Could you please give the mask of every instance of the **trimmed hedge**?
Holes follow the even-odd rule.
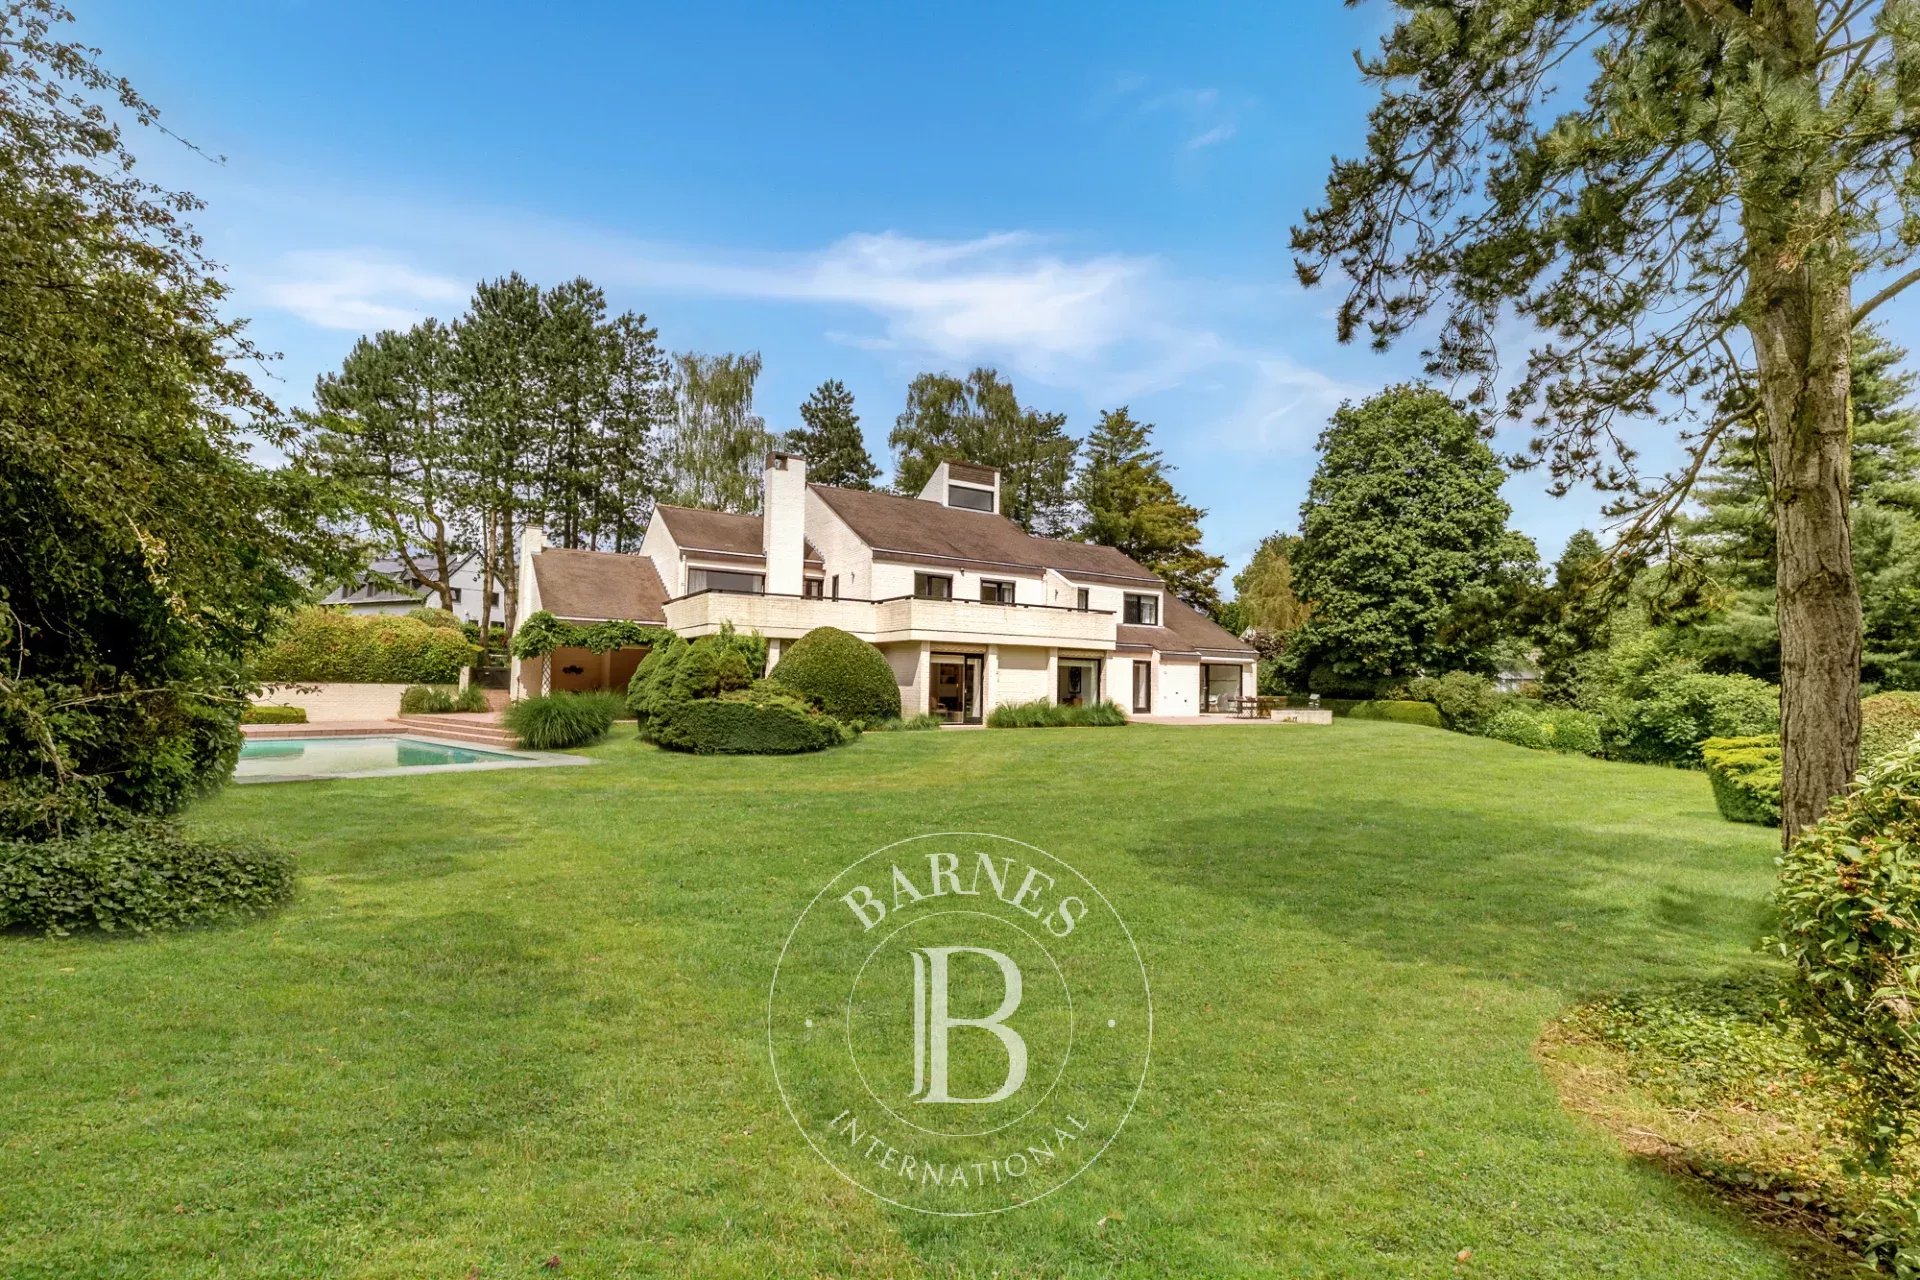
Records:
[[[877,648],[840,629],[820,626],[808,632],[784,651],[768,678],[812,702],[829,715],[844,720],[869,724],[901,717],[900,690],[891,666]]]
[[[749,689],[729,691],[714,697],[676,701],[649,722],[649,738],[664,748],[700,754],[795,754],[819,751],[851,740],[855,731],[840,721],[810,707],[803,699],[761,680]]]
[[[1854,1086],[1848,1118],[1850,1134],[1870,1167],[1882,1171],[1915,1128],[1915,1108],[1920,1105],[1920,744],[1915,744],[1864,771],[1857,787],[1833,801],[1824,817],[1800,836],[1779,861],[1777,949],[1790,965],[1790,1004],[1805,1023],[1810,1051],[1847,1075]]]
[[[1889,692],[1868,697],[1862,701],[1862,728],[1860,759],[1863,769],[1904,750],[1920,732],[1920,692]]]
[[[622,702],[617,694],[602,691],[578,693],[562,692],[522,699],[509,705],[504,715],[504,723],[524,748],[540,750],[559,750],[585,745],[604,736],[621,710]]]
[[[85,929],[142,933],[228,918],[261,915],[288,902],[296,889],[293,857],[286,851],[233,834],[190,835],[165,822],[143,818],[127,825],[41,841],[0,839],[0,930],[33,930],[61,936]]]
[[[1484,736],[1530,749],[1593,756],[1602,755],[1602,737],[1599,719],[1590,713],[1567,707],[1549,706],[1518,697],[1497,713],[1481,728]]]
[[[1747,737],[1710,739],[1702,744],[1702,757],[1719,812],[1729,821],[1779,827],[1781,821],[1782,757],[1779,735],[1759,735]]]
[[[1076,706],[1061,705],[1041,699],[1027,702],[1001,705],[992,710],[985,721],[988,728],[1118,727],[1127,724],[1125,713],[1111,700]]]
[[[255,675],[266,683],[340,682],[420,684],[452,684],[458,681],[460,669],[474,663],[479,652],[460,631],[401,616],[355,616],[336,610],[314,607],[297,612],[273,645],[258,658]]]
[[[1407,683],[1406,697],[1436,705],[1446,728],[1463,733],[1481,733],[1487,723],[1512,700],[1512,696],[1500,693],[1488,676],[1456,671],[1437,677],[1417,677]]]
[[[1346,712],[1349,719],[1385,721],[1442,729],[1446,727],[1438,708],[1430,702],[1409,700],[1367,700],[1351,704]]]
[[[404,714],[478,713],[488,711],[490,707],[484,689],[471,683],[465,690],[421,685],[410,686],[402,692],[399,711]]]
[[[240,718],[241,724],[308,724],[308,712],[302,707],[279,704],[253,704],[244,709]]]

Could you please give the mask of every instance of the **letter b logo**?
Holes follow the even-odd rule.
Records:
[[[1024,1037],[1006,1022],[1019,1007],[1023,992],[1021,971],[1011,956],[987,947],[957,945],[920,948],[910,952],[913,971],[913,1088],[910,1096],[923,1103],[989,1104],[1004,1100],[1022,1088],[1027,1074],[1028,1053]],[[949,1056],[952,1031],[957,1028],[976,1028],[998,1038],[1009,1064],[1003,1082],[994,1092],[978,1097],[953,1097],[949,1088]],[[983,957],[997,966],[1003,984],[1000,1006],[984,1017],[953,1017],[949,1010],[949,976],[952,957],[965,954]]]

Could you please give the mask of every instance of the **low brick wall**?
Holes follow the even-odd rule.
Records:
[[[322,683],[311,685],[290,685],[266,686],[258,699],[261,703],[297,706],[307,710],[309,722],[384,720],[399,715],[401,695],[408,685],[383,683]]]

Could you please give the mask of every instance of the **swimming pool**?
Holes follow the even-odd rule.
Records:
[[[237,783],[279,782],[328,778],[360,778],[588,763],[584,757],[547,753],[537,754],[501,749],[484,749],[448,741],[410,736],[340,736],[330,737],[255,739],[244,742],[233,779]]]

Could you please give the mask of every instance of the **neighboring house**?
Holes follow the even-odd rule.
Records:
[[[322,605],[341,606],[356,614],[402,614],[419,607],[441,607],[439,593],[421,583],[398,557],[384,557],[374,560],[358,583],[351,588],[337,589],[320,600]],[[484,585],[480,556],[470,553],[457,559],[450,575],[453,613],[462,621],[477,623],[481,620]],[[501,594],[497,586],[492,592],[491,622],[503,623]],[[432,562],[429,552],[415,553],[414,561],[424,567]]]
[[[1000,514],[999,475],[994,469],[943,461],[917,498],[807,484],[805,459],[777,452],[769,457],[762,517],[657,505],[636,555],[547,548],[538,527],[522,538],[519,574],[520,617],[543,609],[568,622],[627,620],[666,626],[687,639],[714,634],[724,624],[767,637],[773,663],[784,646],[819,625],[836,626],[878,646],[896,673],[905,715],[931,712],[958,723],[979,723],[994,706],[1035,699],[1082,704],[1109,697],[1130,712],[1179,715],[1220,709],[1226,699],[1255,690],[1255,650],[1173,596],[1154,574],[1112,547],[1033,537]],[[513,696],[553,689],[624,688],[644,650],[600,654],[562,649],[549,657],[514,663]]]

